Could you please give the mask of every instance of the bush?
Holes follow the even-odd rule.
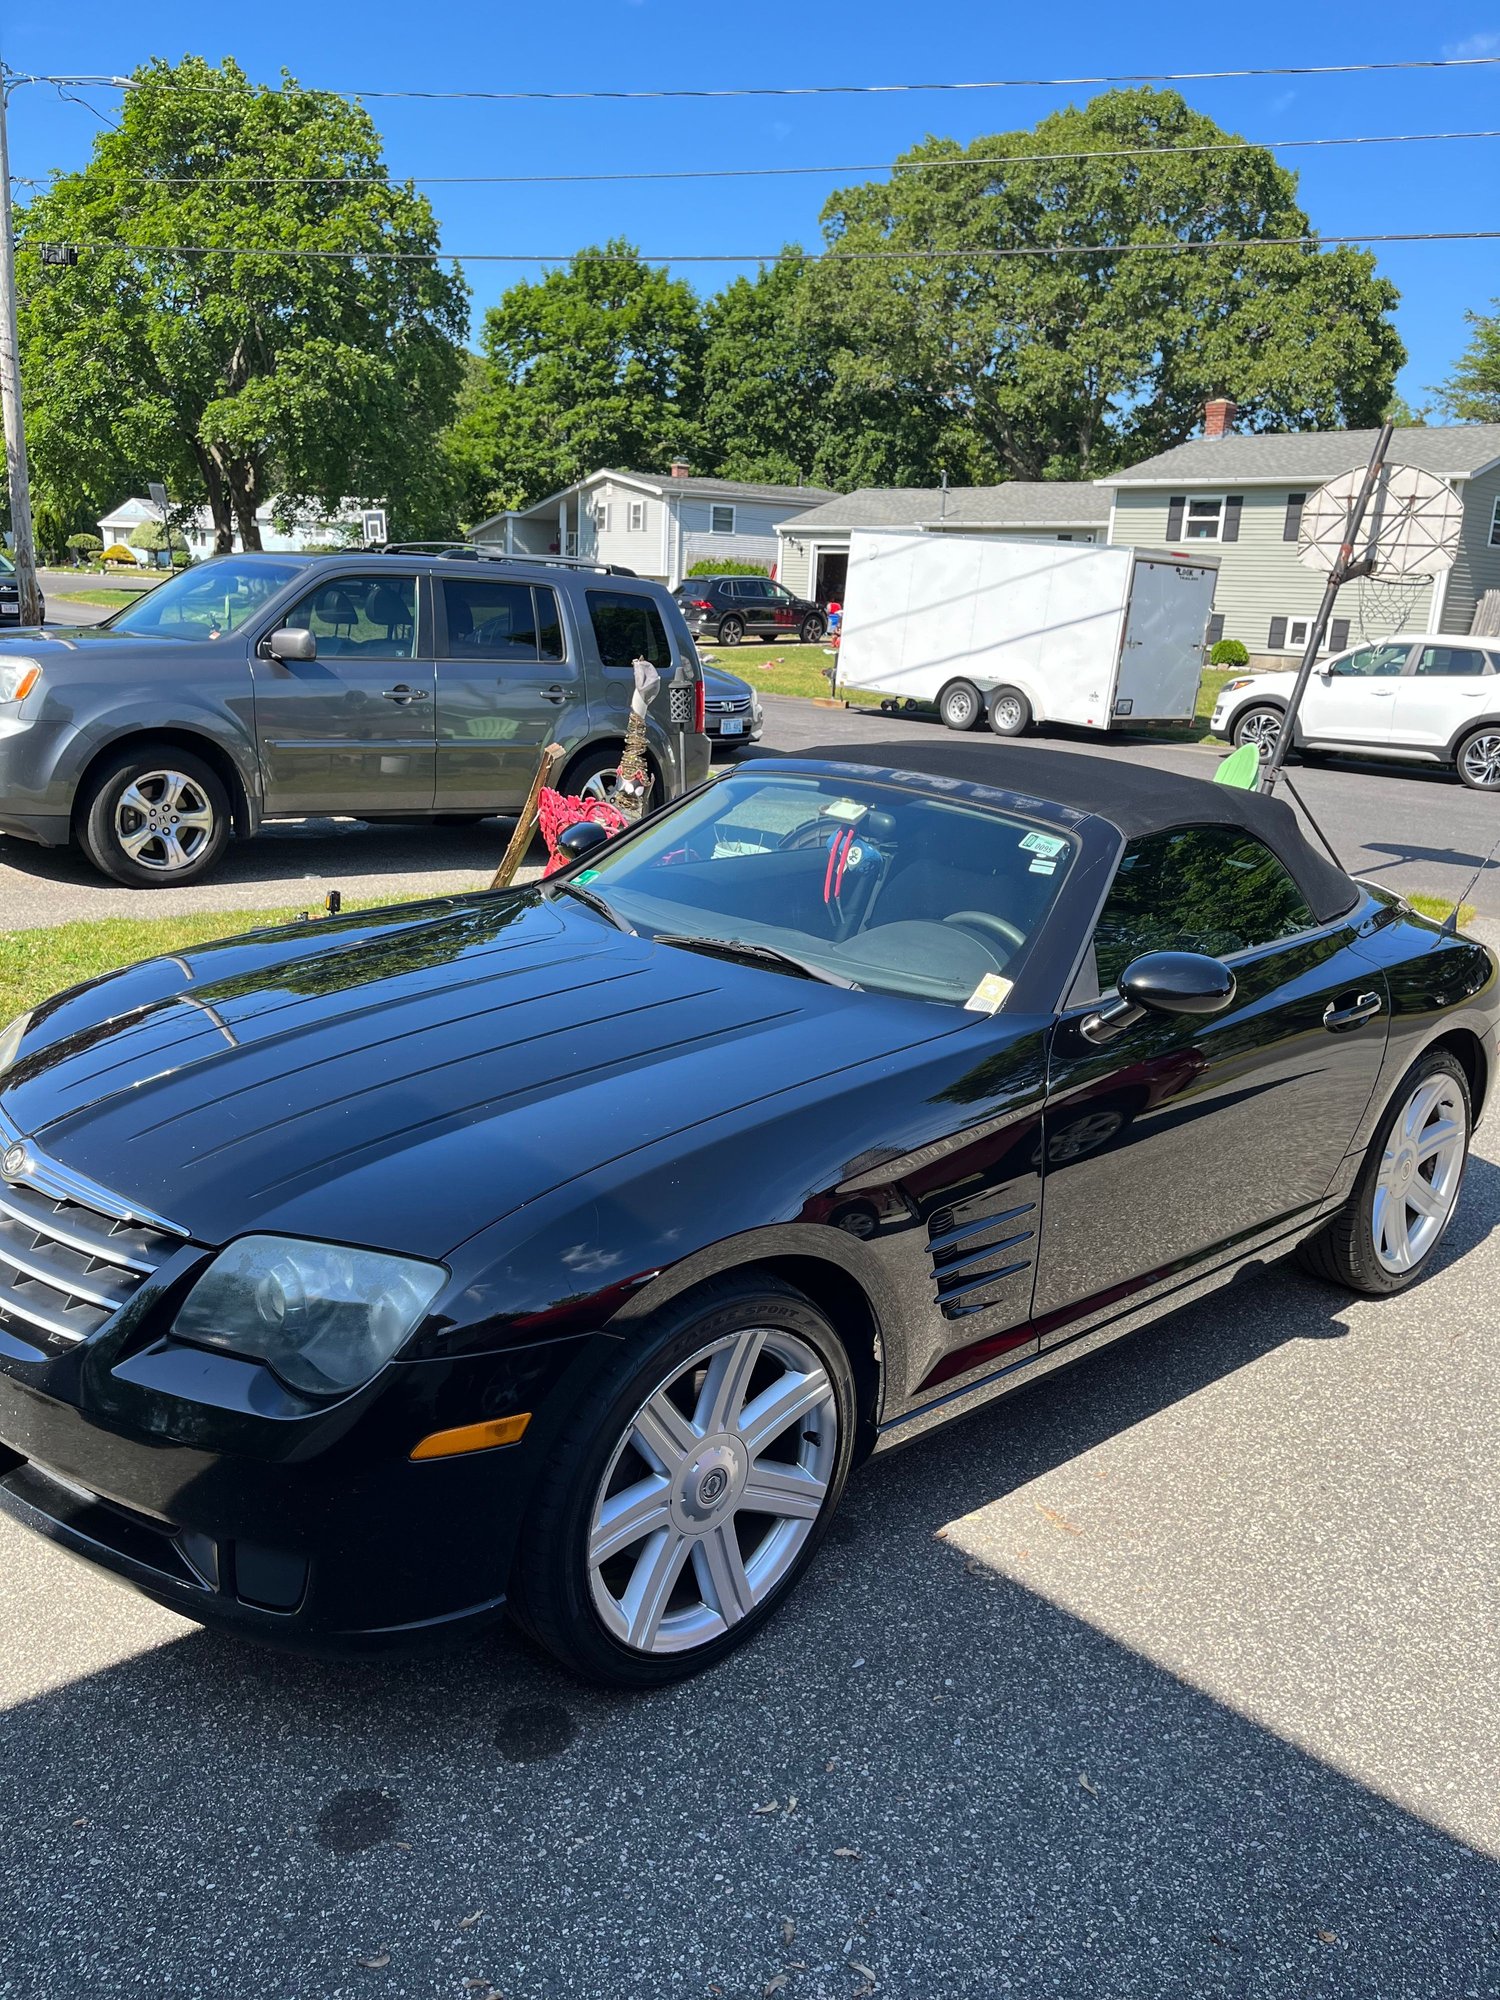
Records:
[[[770,574],[765,565],[731,558],[720,560],[702,559],[690,567],[686,573],[687,578],[726,575],[740,575],[765,577]]]
[[[132,549],[122,543],[115,543],[104,550],[101,558],[104,564],[127,564],[132,568],[140,567],[138,560]]]
[[[1209,662],[1211,666],[1238,668],[1248,664],[1249,654],[1244,644],[1236,639],[1221,639],[1212,646],[1209,655]]]
[[[102,551],[102,540],[96,535],[91,533],[78,533],[67,538],[65,546],[68,551],[76,557],[87,557],[97,555]]]

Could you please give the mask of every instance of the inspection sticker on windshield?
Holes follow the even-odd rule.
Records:
[[[1066,840],[1035,831],[1025,834],[1019,844],[1022,850],[1030,852],[1043,859],[1054,859],[1065,851]]]
[[[1003,1007],[1013,988],[1013,981],[996,972],[982,977],[964,1004],[967,1011],[977,1011],[993,1014]]]

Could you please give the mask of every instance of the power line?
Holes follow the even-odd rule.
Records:
[[[1500,54],[1315,65],[1281,65],[1180,72],[1099,74],[1044,78],[1016,77],[967,81],[858,84],[699,87],[626,90],[411,90],[331,90],[327,87],[284,83],[283,92],[310,95],[334,95],[372,100],[526,102],[713,100],[972,92],[1011,89],[1044,89],[1362,74],[1471,69],[1500,65]],[[62,82],[132,89],[151,87],[157,82],[150,77],[62,77],[5,71],[5,84]],[[174,82],[168,87],[186,91],[217,90],[217,85]]]
[[[423,263],[433,260],[467,263],[566,264],[587,261],[615,261],[657,264],[771,264],[784,260],[812,263],[889,261],[905,262],[1072,257],[1113,257],[1155,252],[1174,254],[1280,248],[1322,248],[1371,244],[1472,242],[1500,240],[1500,229],[1462,231],[1372,232],[1241,239],[1210,238],[1159,242],[1001,246],[942,249],[779,251],[764,253],[652,253],[588,248],[562,253],[352,250],[310,249],[225,245],[130,244],[115,242],[79,242],[68,245],[81,253],[126,253],[130,255],[219,256],[264,259]]]
[[[994,171],[1017,165],[1133,160],[1230,154],[1246,152],[1488,140],[1500,138],[1500,128],[1475,130],[1331,136],[1273,141],[1225,141],[1195,145],[946,157],[933,159],[820,165],[507,175],[394,175],[389,173],[337,175],[189,175],[135,174],[111,176],[116,183],[134,185],[189,186],[367,186],[371,185],[470,186],[596,184],[933,171],[955,168],[982,168]],[[64,172],[50,180],[16,176],[17,185],[45,188],[77,175]]]

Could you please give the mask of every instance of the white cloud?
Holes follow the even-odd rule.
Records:
[[[1500,54],[1500,31],[1479,32],[1458,43],[1445,46],[1442,54],[1449,59],[1475,58]]]

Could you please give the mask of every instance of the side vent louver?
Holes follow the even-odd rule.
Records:
[[[1019,1272],[1029,1270],[1033,1261],[1035,1203],[999,1208],[1003,1195],[992,1191],[940,1208],[928,1218],[928,1241],[938,1305],[945,1318],[958,1319],[987,1309],[1013,1290],[1011,1282]]]

